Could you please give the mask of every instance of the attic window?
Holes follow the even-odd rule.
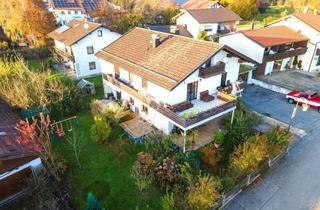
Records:
[[[0,131],[0,136],[6,136],[8,134],[5,132]]]
[[[102,30],[98,30],[97,33],[98,33],[98,37],[102,37],[103,33],[102,34]]]

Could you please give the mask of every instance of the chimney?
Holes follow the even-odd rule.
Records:
[[[88,29],[89,27],[90,26],[86,23],[84,23],[84,29]]]
[[[173,34],[177,34],[178,36],[179,32],[179,28],[177,26],[173,25],[171,26],[170,27],[170,33]]]
[[[303,12],[303,14],[307,14],[309,9],[309,6],[305,6]]]
[[[160,44],[160,36],[157,34],[152,34],[151,37],[151,41],[153,49],[154,48],[158,47]]]
[[[314,11],[314,15],[317,16],[318,14],[318,10],[316,8]]]

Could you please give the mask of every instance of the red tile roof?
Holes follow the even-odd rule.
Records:
[[[226,22],[237,21],[242,20],[238,15],[229,9],[227,8],[207,8],[205,9],[196,9],[186,10],[200,23],[221,23]]]
[[[249,30],[244,30],[239,32],[243,34],[250,39],[264,47],[268,47],[273,46],[289,43],[296,42],[304,41],[308,41],[309,39],[301,34],[285,26],[276,26],[272,27],[268,27],[259,29]]]
[[[299,19],[316,30],[320,32],[320,17],[319,15],[309,14],[295,13],[297,14],[293,14],[293,16]]]
[[[209,8],[209,7],[212,3],[216,3],[215,2],[208,0],[190,0],[185,3],[181,5],[181,8],[186,10],[193,9],[202,9]]]
[[[65,25],[49,33],[48,36],[53,39],[61,42],[68,46],[70,46],[81,39],[100,27],[101,27],[101,24],[74,19],[73,19]]]

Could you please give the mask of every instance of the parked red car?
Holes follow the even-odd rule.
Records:
[[[297,91],[293,91],[287,94],[286,96],[288,103],[293,104],[293,103],[297,103],[299,100],[299,105],[306,104],[310,106],[311,107],[316,108],[320,113],[320,95],[318,95],[316,91],[313,91],[309,90],[304,92]]]

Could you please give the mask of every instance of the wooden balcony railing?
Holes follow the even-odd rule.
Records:
[[[304,48],[299,48],[278,53],[266,55],[264,57],[264,62],[267,62],[277,60],[282,60],[282,59],[296,56],[305,54],[308,48],[306,47],[302,47]]]
[[[73,54],[66,51],[60,49],[56,47],[55,48],[54,46],[53,51],[58,57],[63,57],[61,58],[68,59],[74,61],[74,56],[72,55]]]
[[[221,62],[219,62],[219,63],[213,66],[205,68],[201,68],[199,71],[199,77],[204,79],[207,78],[220,74],[224,73],[225,71],[225,63]]]
[[[226,103],[208,110],[197,114],[196,116],[189,118],[184,118],[168,108],[164,104],[160,104],[156,102],[149,97],[142,94],[137,90],[136,90],[119,80],[112,77],[112,75],[107,74],[103,74],[104,79],[131,95],[135,97],[141,101],[165,116],[182,127],[186,128],[192,125],[208,118],[216,115],[229,109],[236,107],[236,99],[231,96],[222,93],[218,93],[218,98],[225,101]]]

